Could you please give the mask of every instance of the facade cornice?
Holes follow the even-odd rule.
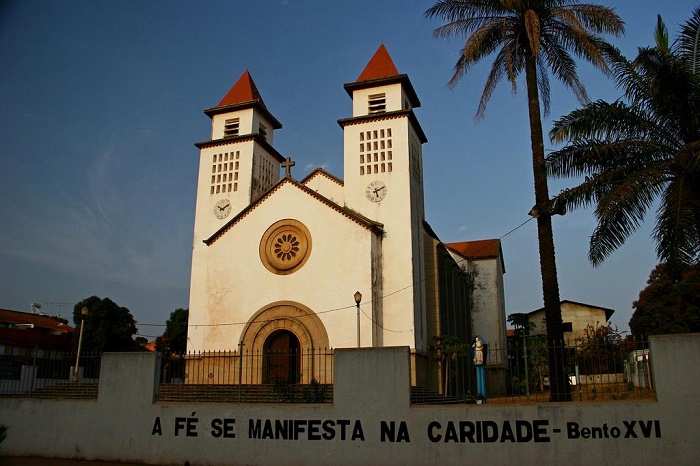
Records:
[[[257,99],[248,101],[226,105],[209,108],[204,110],[204,113],[211,118],[215,115],[249,109],[252,108],[263,114],[268,121],[272,124],[273,129],[281,129],[282,125],[269,111],[261,101]]]
[[[427,139],[417,118],[412,110],[398,110],[400,111],[385,112],[359,116],[346,118],[338,120],[338,124],[343,128],[358,124],[393,119],[404,118],[408,118],[422,143],[426,143]]]
[[[206,148],[221,146],[234,143],[245,142],[252,140],[256,141],[264,149],[274,157],[281,163],[285,161],[285,159],[272,145],[271,146],[261,134],[254,134],[242,135],[219,139],[200,142],[194,144],[199,150]]]

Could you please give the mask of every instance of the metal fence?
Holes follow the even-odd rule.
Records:
[[[101,356],[97,353],[81,353],[78,359],[76,352],[50,351],[37,348],[13,354],[0,356],[0,395],[29,396],[41,393],[51,387],[63,384],[74,383],[97,383],[99,379]],[[79,364],[76,372],[76,360]]]
[[[573,401],[615,400],[653,398],[655,397],[648,342],[629,339],[611,341],[590,341],[578,340],[562,347],[550,348],[544,335],[513,339],[506,349],[489,348],[485,367],[487,383],[487,398],[492,402],[549,401],[551,393],[548,355],[551,350],[560,352],[564,362],[563,370],[568,383],[565,388]],[[499,364],[491,364],[493,360],[503,361]]]
[[[161,366],[161,383],[170,384],[207,384],[211,385],[234,384],[269,384],[281,382],[299,384],[307,384],[312,383],[333,384],[333,349],[324,349],[297,351],[246,351],[241,354],[237,351],[205,351],[182,353],[164,353]]]
[[[311,394],[328,402],[334,379],[334,352],[333,348],[291,352],[247,351],[241,355],[236,351],[206,351],[181,354],[163,354],[160,377],[161,387],[172,388],[191,386],[188,390],[177,392],[184,396],[197,386],[202,388],[201,394],[210,393],[214,385],[226,392],[226,400],[242,400],[242,386],[251,393],[250,402],[265,396],[263,387],[284,394]],[[650,361],[650,352],[647,342],[627,340],[610,343],[569,345],[560,349],[564,355],[567,390],[574,401],[614,400],[655,398],[654,384]],[[487,403],[512,403],[548,401],[550,394],[547,339],[541,336],[512,339],[506,348],[487,347],[484,362],[486,397]],[[76,353],[36,350],[0,356],[0,396],[39,396],[56,386],[97,384],[100,372],[100,354],[82,352],[76,372]],[[412,386],[425,389],[425,398],[437,402],[445,393],[444,387],[454,387],[457,380],[464,388],[458,396],[460,402],[484,402],[478,397],[472,355],[467,352],[455,356],[465,364],[451,362],[448,367],[429,352],[420,357],[422,364],[412,363]],[[458,391],[451,388],[448,394],[453,402]]]

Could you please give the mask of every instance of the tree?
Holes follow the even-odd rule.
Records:
[[[590,239],[589,259],[596,266],[623,243],[640,225],[649,209],[658,201],[654,234],[658,259],[668,264],[671,273],[677,277],[686,266],[697,263],[700,256],[700,110],[700,74],[694,73],[695,56],[686,34],[692,35],[697,48],[700,8],[697,8],[674,47],[669,46],[668,32],[659,17],[656,32],[656,47],[639,48],[637,58],[632,63],[611,47],[609,54],[613,62],[613,73],[618,86],[624,91],[624,99],[610,103],[600,100],[574,111],[555,122],[550,134],[551,140],[559,142],[568,141],[568,145],[548,156],[548,172],[555,177],[584,177],[582,184],[559,193],[554,202],[559,207],[572,208],[595,205],[594,213],[598,223]]]
[[[187,346],[188,312],[188,309],[178,308],[170,314],[169,318],[166,322],[166,328],[161,338],[157,341],[156,346],[159,351],[167,350],[173,353],[185,353]]]
[[[535,329],[535,324],[529,320],[528,314],[523,313],[513,313],[508,315],[507,322],[513,326],[514,330],[514,336],[517,338],[521,338],[529,335],[531,330]]]
[[[660,263],[651,273],[647,282],[647,286],[640,292],[638,300],[633,303],[634,313],[629,323],[632,333],[636,338],[647,339],[649,335],[700,332],[700,265],[695,265],[686,269],[679,279],[674,279],[668,270],[668,266]]]
[[[434,352],[434,358],[441,366],[443,377],[443,395],[448,396],[449,377],[451,372],[450,366],[452,362],[469,353],[469,349],[467,344],[462,342],[459,337],[451,335],[433,336],[435,344],[431,348]]]
[[[81,301],[74,306],[73,319],[77,327],[84,324],[81,350],[101,353],[111,351],[132,351],[140,348],[132,339],[137,330],[135,321],[129,309],[119,306],[108,298],[102,299],[96,296],[92,296]],[[83,317],[82,308],[87,308],[87,314]]]
[[[591,375],[618,373],[624,372],[624,363],[627,353],[633,349],[633,342],[626,339],[609,323],[605,325],[588,325],[584,330],[582,336],[578,337],[575,357],[582,374]]]
[[[517,78],[524,72],[527,90],[535,199],[535,206],[530,213],[537,218],[538,240],[548,341],[551,388],[550,401],[571,400],[564,368],[562,323],[551,218],[554,213],[549,197],[544,152],[541,103],[546,116],[549,111],[549,86],[548,69],[583,102],[587,101],[586,90],[577,77],[576,66],[571,53],[588,61],[604,72],[609,72],[601,49],[605,43],[598,34],[607,33],[618,35],[623,32],[624,24],[611,8],[596,5],[579,4],[574,0],[444,0],[438,2],[426,12],[427,17],[441,17],[448,22],[435,30],[434,34],[439,37],[468,35],[449,84],[453,86],[466,74],[470,67],[491,54],[495,55],[476,114],[477,119],[483,117],[487,103],[497,83],[504,78],[511,84],[513,91],[517,91]]]

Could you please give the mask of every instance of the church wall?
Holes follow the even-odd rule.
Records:
[[[2,444],[2,455],[52,457],[165,464],[217,465],[222,464],[290,465],[403,464],[407,465],[556,464],[584,465],[597,464],[664,464],[695,465],[700,452],[697,421],[700,417],[700,408],[696,401],[700,375],[700,334],[650,337],[651,353],[657,400],[553,403],[460,405],[410,405],[408,387],[408,348],[363,349],[338,351],[333,404],[255,404],[183,402],[155,402],[157,354],[104,354],[98,400],[56,400],[0,398],[0,420],[9,427],[8,437]],[[286,427],[286,433],[276,426]]]
[[[373,251],[370,231],[318,201],[314,200],[293,185],[287,184],[250,212],[229,231],[207,247],[199,269],[193,270],[193,275],[200,273],[206,275],[206,285],[196,290],[201,295],[193,296],[190,313],[188,350],[229,350],[236,349],[243,326],[254,313],[277,301],[298,302],[319,315],[327,330],[331,346],[338,347],[356,346],[356,316],[353,295],[358,289],[366,297],[371,296]],[[261,261],[259,248],[261,239],[268,228],[278,220],[286,218],[296,219],[305,225],[311,236],[311,254],[302,268],[288,275],[277,275],[267,270]],[[362,345],[371,345],[372,321],[362,314],[361,319]],[[372,316],[372,304],[367,302],[361,306],[368,315]],[[233,323],[237,325],[220,325],[212,327],[197,327],[197,324]],[[344,306],[351,308],[326,313]]]
[[[506,363],[505,344],[505,331],[506,325],[505,308],[503,300],[503,288],[502,271],[499,265],[500,259],[487,259],[475,261],[467,261],[469,270],[476,271],[475,279],[474,299],[472,313],[472,327],[475,335],[479,335],[489,344],[489,356],[488,365],[502,365]]]
[[[201,150],[198,178],[198,194],[195,209],[195,225],[194,240],[201,242],[219,229],[230,219],[249,205],[251,193],[251,179],[250,175],[253,171],[253,151],[256,144],[251,140],[205,148]],[[228,158],[227,164],[234,164],[238,162],[238,178],[231,181],[234,185],[231,191],[211,193],[211,178],[222,173],[212,173],[213,156],[220,154]],[[214,215],[215,203],[222,199],[229,199],[231,204],[231,213],[227,218],[219,219]],[[239,159],[234,159],[237,152]]]
[[[416,230],[415,211],[410,183],[409,146],[409,123],[407,117],[403,117],[362,124],[344,126],[345,175],[345,200],[348,207],[384,225],[385,234],[382,241],[383,271],[382,279],[385,298],[383,300],[383,345],[398,346],[405,345],[415,349],[417,336],[413,330],[416,326],[414,311],[423,312],[421,287],[425,285],[416,279],[422,268],[420,254],[420,230]],[[392,129],[393,152],[392,171],[360,175],[359,157],[360,132],[381,129]],[[376,203],[366,200],[365,191],[367,184],[377,179],[385,181],[388,191],[385,199]]]
[[[317,175],[303,184],[318,193],[341,206],[344,206],[344,195],[343,186],[334,181],[331,180],[325,176],[321,175]]]

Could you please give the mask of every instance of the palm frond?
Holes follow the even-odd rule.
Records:
[[[700,5],[693,10],[691,17],[682,27],[678,38],[675,45],[681,56],[688,62],[691,69],[694,74],[700,74]]]

